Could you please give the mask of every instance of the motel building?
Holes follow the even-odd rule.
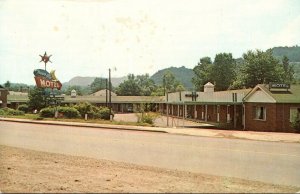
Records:
[[[213,124],[221,128],[242,130],[257,131],[290,132],[297,132],[291,126],[291,122],[295,118],[300,116],[300,85],[274,84],[268,84],[266,85],[260,84],[252,89],[247,89],[220,91],[214,91],[214,85],[210,83],[205,84],[203,92],[195,92],[187,91],[168,93],[164,96],[121,96],[111,93],[112,110],[116,113],[120,113],[135,112],[140,110],[142,106],[145,107],[145,111],[151,111],[158,112],[170,118],[179,118]],[[74,90],[70,96],[59,96],[62,98],[61,105],[76,104],[82,102],[89,102],[97,106],[106,106],[109,100],[106,96],[107,90],[102,90],[90,95],[82,96],[77,96]],[[19,105],[28,102],[28,95],[24,93],[10,92],[7,97],[7,106],[16,109]]]
[[[223,128],[244,129],[243,114],[243,99],[252,89],[231,90],[225,91],[214,91],[214,85],[209,82],[204,85],[204,92],[189,92],[185,91],[181,92],[169,93],[166,97],[166,102],[165,106],[166,114],[171,117],[180,117],[185,118],[191,120],[210,123],[215,124]]]
[[[291,123],[295,117],[300,118],[300,85],[276,84],[260,84],[252,89],[248,89],[221,91],[214,91],[214,85],[209,82],[204,87],[204,92],[183,92],[169,93],[166,98],[165,110],[167,115],[173,117],[180,117],[198,121],[212,123],[218,125],[222,128],[256,131],[289,132],[296,132],[296,130],[291,127]]]
[[[300,85],[296,85],[278,84],[274,86],[271,84],[265,85],[259,84],[250,91],[245,97],[243,101],[243,106],[245,111],[244,118],[244,129],[248,130],[259,131],[287,132],[296,132],[296,130],[291,127],[291,123],[296,117],[300,118]]]

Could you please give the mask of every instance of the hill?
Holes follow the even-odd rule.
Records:
[[[300,48],[297,44],[296,46],[290,47],[284,46],[286,47],[275,47],[271,49],[273,53],[273,55],[278,59],[280,60],[284,57],[282,56],[287,56],[290,62],[294,67],[295,74],[294,75],[297,82],[300,82]]]
[[[154,74],[150,77],[156,84],[162,85],[163,81],[163,76],[168,70],[172,72],[177,80],[181,82],[186,89],[191,89],[193,88],[193,84],[191,81],[194,76],[194,73],[192,69],[189,69],[183,66],[178,68],[176,67],[172,67],[160,70]]]
[[[73,85],[80,86],[87,86],[91,84],[94,80],[97,77],[86,77],[76,76],[69,80],[69,82],[64,83],[67,85],[75,86]]]
[[[69,82],[63,83],[63,85],[70,86],[87,86],[91,84],[94,80],[97,77],[87,77],[75,76],[77,77],[73,77]],[[123,77],[115,78],[111,78],[112,85],[115,87],[119,85],[122,82],[128,78],[125,76]]]
[[[281,60],[284,57],[282,56],[287,56],[289,58],[290,62],[300,62],[300,47],[296,45],[297,46],[289,47],[275,47],[271,49],[273,53],[273,55],[277,58]]]

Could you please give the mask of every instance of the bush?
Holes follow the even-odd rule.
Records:
[[[23,104],[19,106],[18,109],[19,110],[24,112],[28,112],[29,110],[29,108],[27,104]]]
[[[296,118],[292,120],[294,121],[291,122],[291,127],[293,128],[298,132],[300,132],[300,118]]]
[[[87,102],[85,102],[77,104],[73,107],[78,110],[82,118],[86,117],[85,116],[85,114],[89,114],[88,115],[90,114],[91,117],[92,113],[92,106],[91,104]]]
[[[65,118],[79,118],[80,116],[80,115],[79,111],[72,107],[59,107],[58,110],[59,113],[62,113]]]
[[[153,120],[154,120],[150,115],[146,114],[141,118],[141,122],[151,124],[153,124]]]
[[[138,121],[138,122],[151,124],[152,125],[154,124],[154,120],[160,116],[156,113],[152,113],[148,112],[150,113],[137,113]]]
[[[82,118],[85,118],[85,114],[89,115],[88,116],[88,118],[96,119],[100,118],[101,119],[109,120],[110,118],[109,113],[109,109],[106,107],[98,107],[91,104],[87,102],[83,102],[85,103],[81,103],[74,106],[74,108],[78,110]]]
[[[106,107],[100,107],[100,112],[99,110],[100,116],[100,118],[106,120],[110,120],[110,109]],[[112,114],[113,116],[113,113]]]
[[[75,108],[71,107],[58,107],[58,109],[57,109],[59,113],[62,113],[64,118],[76,118],[80,117],[80,114]],[[56,108],[54,107],[46,107],[48,108],[43,108],[40,112],[40,117],[53,118],[55,115]]]
[[[39,112],[40,117],[51,118],[53,118],[55,115],[55,108],[53,107],[48,107],[41,109],[40,114]]]
[[[0,115],[5,115],[12,116],[22,115],[26,114],[22,111],[9,108],[5,107],[7,108],[0,109],[1,111],[0,110]]]

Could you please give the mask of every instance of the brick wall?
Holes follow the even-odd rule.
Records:
[[[282,104],[276,103],[278,104],[272,103],[245,103],[245,120],[246,130],[260,131],[281,132],[295,132],[295,131],[290,125],[290,107],[300,107],[300,104]],[[262,106],[266,108],[266,120],[264,121],[255,119],[254,110],[255,105],[256,106]]]

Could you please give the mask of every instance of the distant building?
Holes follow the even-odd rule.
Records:
[[[7,107],[7,100],[8,90],[2,86],[0,84],[0,107],[2,108]]]
[[[76,90],[74,88],[71,92],[71,98],[76,98],[77,94]]]

